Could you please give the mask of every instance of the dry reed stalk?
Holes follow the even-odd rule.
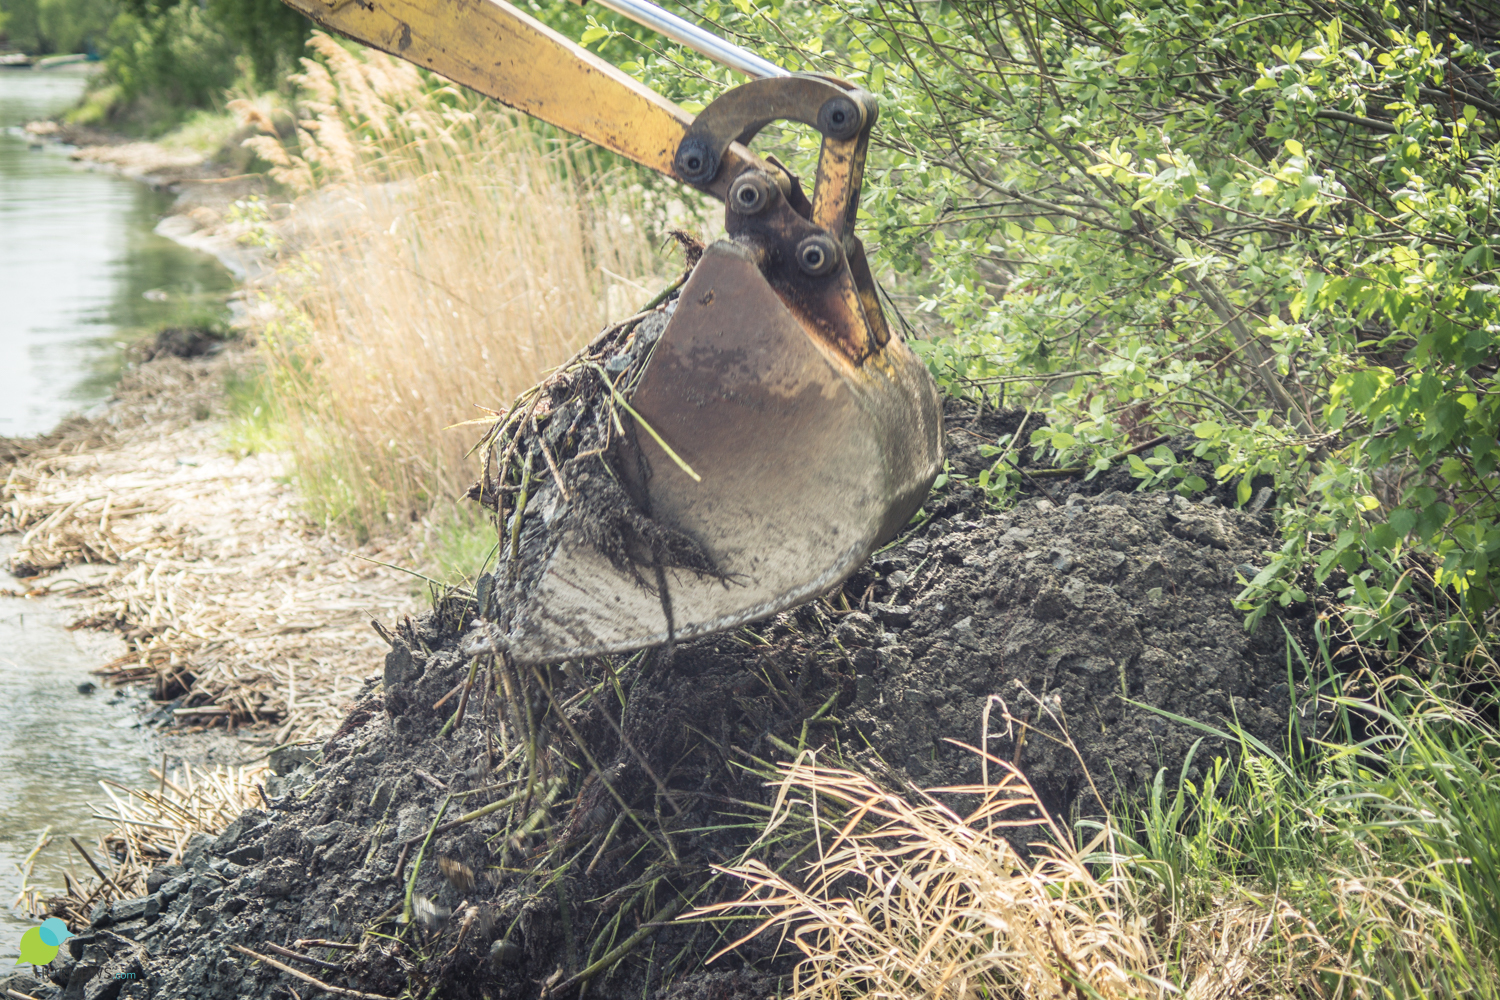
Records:
[[[30,880],[37,856],[53,841],[50,835],[52,827],[48,825],[39,836],[33,848],[23,860],[15,866],[19,876],[20,891],[10,907],[29,913],[33,913],[39,910],[41,889],[30,884]]]
[[[127,383],[109,446],[76,451],[67,443],[35,451],[13,466],[0,489],[0,532],[22,532],[11,566],[25,573],[52,572],[29,581],[31,591],[73,595],[81,624],[116,630],[125,637],[130,652],[100,670],[111,682],[149,682],[159,699],[185,697],[177,708],[177,722],[189,726],[246,725],[279,730],[281,738],[331,733],[385,647],[369,626],[369,614],[393,618],[416,608],[409,577],[361,558],[361,554],[391,562],[411,561],[411,541],[347,551],[326,535],[310,532],[298,514],[299,497],[284,481],[279,461],[269,456],[233,457],[217,441],[223,425],[163,415],[157,394],[142,396]],[[218,388],[230,359],[220,359],[202,379]]]
[[[408,63],[374,52],[353,53],[317,33],[298,81],[305,97],[295,148],[267,134],[248,141],[283,183],[302,193],[276,228],[288,245],[276,285],[287,312],[266,338],[280,420],[284,420],[303,488],[335,518],[376,530],[443,497],[458,497],[476,475],[464,457],[475,435],[447,427],[482,415],[475,403],[498,410],[568,356],[586,339],[662,286],[676,262],[653,252],[670,219],[689,215],[681,196],[659,197],[619,169],[603,170],[587,149],[495,104],[425,77]]]
[[[97,875],[65,874],[66,893],[46,899],[32,898],[28,912],[37,917],[52,915],[67,918],[79,927],[98,903],[141,896],[146,893],[146,879],[154,865],[179,862],[195,833],[216,836],[248,808],[259,805],[259,787],[269,769],[262,765],[247,767],[219,767],[210,772],[184,765],[172,777],[152,768],[161,785],[148,789],[131,789],[113,782],[99,782],[110,805],[91,805],[95,818],[112,822],[112,829],[99,838],[92,851],[74,843],[90,870],[99,865]]]
[[[1092,856],[1109,834],[1080,849],[1053,823],[1025,778],[1001,760],[989,760],[1005,774],[994,784],[933,789],[917,805],[853,771],[815,766],[810,755],[780,766],[783,776],[764,840],[792,819],[810,820],[817,847],[805,872],[795,879],[754,859],[719,870],[750,885],[742,899],[694,911],[687,918],[746,912],[760,915],[760,925],[718,954],[773,928],[786,935],[804,957],[792,979],[794,1000],[945,998],[1163,998],[1180,995],[1200,1000],[1234,997],[1300,995],[1299,987],[1321,996],[1316,973],[1341,974],[1337,955],[1298,912],[1283,901],[1255,896],[1221,901],[1200,919],[1183,920],[1156,912],[1135,894],[1140,885]],[[938,800],[937,795],[975,796],[980,805],[963,817]],[[1029,831],[1043,842],[1025,859],[1007,839]]]

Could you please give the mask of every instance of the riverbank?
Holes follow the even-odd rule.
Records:
[[[171,327],[128,352],[134,360],[107,402],[37,438],[0,438],[0,534],[5,536],[5,566],[17,575],[0,593],[18,623],[31,622],[26,641],[12,655],[44,659],[24,666],[65,671],[73,663],[57,651],[79,644],[95,652],[71,685],[105,684],[94,703],[141,705],[146,727],[100,735],[116,749],[113,771],[80,758],[68,766],[84,784],[55,781],[44,805],[35,791],[8,808],[7,825],[21,832],[1,857],[21,870],[15,906],[40,913],[80,862],[58,828],[91,842],[103,830],[108,838],[89,849],[114,873],[103,897],[144,891],[142,861],[162,849],[179,854],[192,831],[222,827],[244,804],[231,794],[184,824],[181,807],[108,825],[117,807],[85,804],[99,796],[94,777],[109,778],[121,789],[155,781],[148,771],[188,786],[253,788],[255,768],[240,776],[240,763],[260,760],[272,744],[326,736],[340,719],[357,660],[373,640],[368,617],[415,609],[413,577],[360,559],[408,560],[420,542],[342,549],[334,536],[307,523],[279,461],[230,443],[230,389],[254,380],[255,350],[216,327]],[[232,299],[243,332],[253,280],[266,272],[259,249],[242,242],[231,215],[235,201],[264,189],[263,177],[233,174],[231,163],[187,149],[184,142],[146,143],[44,121],[25,128],[30,140],[61,145],[75,160],[175,195],[156,231],[223,262],[243,283]],[[60,717],[48,746],[69,748],[74,716],[80,725],[99,713],[70,710],[48,698],[43,704]],[[148,846],[139,836],[165,822],[180,835]],[[53,759],[51,749],[17,751],[16,766]],[[44,818],[52,830],[25,859]],[[7,932],[0,954],[14,954],[15,942]],[[38,706],[22,701],[18,725]],[[7,916],[0,928],[25,929]],[[90,910],[85,892],[74,903]]]
[[[120,894],[91,878],[49,905],[80,934],[41,975],[9,982],[38,1000],[114,1000],[147,995],[246,1000],[321,993],[365,998],[626,995],[663,1000],[760,1000],[783,993],[801,953],[762,936],[705,965],[768,912],[825,914],[840,968],[860,954],[913,995],[941,995],[956,963],[1023,996],[1068,996],[1079,978],[1104,997],[1133,997],[1155,976],[1200,997],[1301,995],[1326,977],[1361,977],[1363,951],[1341,957],[1318,943],[1354,927],[1400,926],[1403,963],[1450,969],[1437,911],[1423,903],[1388,826],[1355,824],[1346,800],[1370,801],[1376,787],[1326,779],[1303,791],[1295,769],[1268,787],[1257,783],[1313,744],[1286,744],[1288,732],[1334,735],[1309,616],[1247,635],[1231,602],[1273,536],[1265,518],[1165,493],[1119,493],[1107,476],[999,511],[961,484],[928,498],[928,517],[831,596],[741,631],[682,644],[669,662],[652,653],[525,671],[489,655],[472,599],[452,592],[419,616],[400,613],[401,583],[288,514],[295,499],[271,456],[227,456],[211,431],[224,411],[217,384],[239,361],[233,350],[215,358],[153,360],[122,385],[113,421],[81,422],[15,456],[13,510],[33,518],[22,538],[32,592],[73,593],[136,646],[121,668],[170,684],[187,672],[226,685],[215,698],[179,698],[160,714],[190,728],[240,718],[260,749],[317,736],[272,757],[215,825],[137,856],[123,834],[109,863],[131,876]],[[1306,879],[1298,889],[1243,873],[1224,883],[1199,870],[1169,901],[1152,875],[1169,858],[1191,870],[1194,849],[1176,831],[1182,809],[1212,817],[1226,872],[1253,857]],[[821,897],[842,882],[837,838],[863,813],[909,844],[894,856],[863,855],[881,884],[852,903]],[[952,484],[986,466],[978,447],[1014,429],[1022,416],[953,406],[947,415]],[[1110,812],[1127,823],[1080,849],[1072,824]],[[1007,932],[1004,947],[978,948],[975,934],[1001,917],[1035,938]],[[1133,812],[1165,774],[1168,816]],[[738,901],[755,884],[781,892],[781,904]],[[377,610],[379,639],[354,611],[355,604]],[[1208,739],[1185,720],[1242,735]],[[907,878],[928,888],[889,894]]]
[[[164,875],[147,910],[106,906],[52,980],[59,989],[134,974],[171,996],[276,998],[295,968],[313,990],[393,997],[410,988],[445,996],[551,996],[609,973],[609,991],[676,999],[705,995],[762,1000],[791,959],[760,942],[704,971],[716,934],[669,920],[692,906],[732,902],[740,888],[712,868],[760,854],[756,817],[774,805],[776,766],[808,748],[881,771],[894,788],[980,783],[983,767],[952,739],[1024,765],[1049,811],[1096,813],[1088,776],[1113,771],[1124,787],[1142,788],[1158,763],[1181,767],[1195,736],[1124,700],[1140,696],[1186,716],[1224,719],[1233,710],[1259,737],[1273,742],[1290,703],[1261,700],[1285,669],[1279,636],[1248,637],[1228,610],[1236,565],[1256,556],[1266,529],[1253,516],[1111,490],[1067,502],[1029,502],[1003,516],[988,511],[979,495],[963,488],[932,499],[929,520],[849,582],[841,601],[817,602],[740,633],[682,645],[669,665],[638,656],[527,674],[470,652],[481,626],[468,599],[453,594],[416,619],[385,614],[384,639],[350,655],[352,707],[307,758],[277,761],[261,802],[215,842],[202,839]],[[1003,432],[1020,414],[979,416],[956,407],[949,416],[955,472],[978,470],[977,442]],[[95,511],[80,508],[73,521],[89,527],[74,549],[107,551],[133,541],[91,543]],[[228,601],[243,574],[214,578]],[[1102,714],[1104,722],[1069,731],[1064,721]],[[126,464],[157,456],[154,445]]]
[[[233,343],[210,357],[179,358],[168,352],[129,371],[103,413],[69,421],[42,439],[3,442],[0,532],[8,541],[6,567],[15,578],[0,596],[30,618],[32,639],[24,655],[48,657],[41,669],[67,667],[35,642],[36,631],[51,627],[63,644],[75,633],[97,652],[77,682],[82,690],[90,679],[128,705],[134,729],[105,739],[127,770],[102,773],[118,789],[71,790],[74,780],[48,786],[50,833],[23,867],[16,905],[35,913],[55,912],[82,925],[98,902],[144,894],[151,863],[180,859],[194,833],[216,833],[256,799],[267,753],[276,745],[324,739],[334,731],[367,672],[372,649],[381,645],[369,625],[372,616],[390,619],[419,608],[410,576],[377,563],[411,561],[414,541],[344,547],[338,538],[307,523],[276,457],[231,450],[226,380],[243,369],[251,350]],[[88,876],[67,837],[92,841],[97,830],[101,840],[85,848],[111,873],[107,884]],[[43,747],[17,750],[17,768],[42,767],[66,733],[54,729]],[[97,769],[88,759],[62,765],[81,776]],[[134,805],[143,786],[146,812],[128,812],[115,795]],[[9,819],[44,815],[27,800]],[[64,803],[74,803],[72,815],[58,814]],[[57,712],[92,718],[57,705]]]
[[[51,119],[26,123],[24,131],[33,141],[70,147],[69,158],[172,194],[175,199],[156,227],[156,232],[190,249],[211,255],[241,282],[253,282],[270,273],[263,250],[241,240],[248,226],[232,218],[235,202],[265,195],[270,186],[264,174],[244,172],[245,157],[238,147],[250,130],[223,128],[209,140],[217,140],[217,148],[205,149],[202,136],[194,144],[174,135],[159,141],[144,141],[88,126],[73,125]]]
[[[175,196],[107,170],[90,168],[69,158],[70,147],[37,142],[20,127],[37,116],[69,106],[85,86],[85,77],[26,72],[0,74],[0,212],[6,233],[0,248],[0,437],[27,437],[46,433],[71,411],[85,411],[106,399],[129,359],[130,346],[166,326],[222,327],[228,316],[224,299],[234,287],[232,276],[212,258],[185,248],[153,231]]]

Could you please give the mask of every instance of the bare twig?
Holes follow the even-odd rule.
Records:
[[[293,976],[324,991],[338,995],[358,998],[358,1000],[397,1000],[397,998],[384,996],[336,986],[327,983],[268,956],[262,955],[238,944],[231,944],[230,948],[263,963]]]
[[[294,946],[299,948],[320,947],[352,951],[358,951],[361,945],[347,942],[340,942],[323,939],[299,939],[294,942]]]
[[[287,957],[335,971],[345,971],[342,965],[304,955],[268,941],[264,942],[263,946],[276,953]]]
[[[90,867],[102,881],[111,887],[119,898],[125,898],[125,894],[115,881],[101,869],[88,852],[75,837],[70,836],[69,840]]]

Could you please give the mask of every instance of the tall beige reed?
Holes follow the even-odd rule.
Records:
[[[299,195],[276,229],[280,237],[282,318],[264,329],[276,415],[284,428],[304,492],[321,518],[366,530],[409,518],[461,492],[475,474],[463,456],[478,434],[473,428],[444,429],[482,414],[477,405],[499,410],[610,320],[627,315],[659,289],[677,263],[657,248],[671,215],[683,216],[684,205],[642,185],[630,168],[604,165],[604,158],[495,104],[424,76],[410,64],[373,52],[357,56],[320,34],[298,82],[306,96],[294,143],[263,134],[248,143],[273,166],[274,177]]]

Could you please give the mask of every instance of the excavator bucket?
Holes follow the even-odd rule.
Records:
[[[941,405],[927,369],[886,325],[862,245],[853,233],[867,144],[878,111],[873,96],[840,80],[785,75],[754,81],[725,93],[696,117],[677,147],[672,168],[681,179],[722,193],[728,237],[707,247],[682,288],[657,339],[644,323],[632,343],[638,361],[615,358],[628,401],[612,382],[600,399],[612,408],[617,435],[593,457],[567,459],[538,497],[534,515],[510,519],[509,559],[496,578],[492,640],[518,663],[552,662],[678,641],[745,624],[829,592],[911,519],[943,464]],[[740,151],[766,123],[780,119],[799,120],[820,130],[823,140],[812,199],[781,164],[748,159]]]
[[[733,240],[710,245],[684,287],[629,403],[682,463],[638,427],[613,464],[630,493],[655,523],[695,540],[709,556],[714,572],[682,568],[622,568],[600,551],[581,522],[562,516],[560,498],[547,498],[531,528],[503,603],[504,644],[516,662],[538,663],[627,650],[698,636],[750,622],[825,593],[842,581],[914,515],[942,464],[940,406],[930,375],[900,339],[892,338],[856,363],[826,339],[826,327],[790,307],[765,278],[753,252]],[[850,303],[836,280],[824,283],[835,306]],[[863,316],[839,317],[858,327]]]

